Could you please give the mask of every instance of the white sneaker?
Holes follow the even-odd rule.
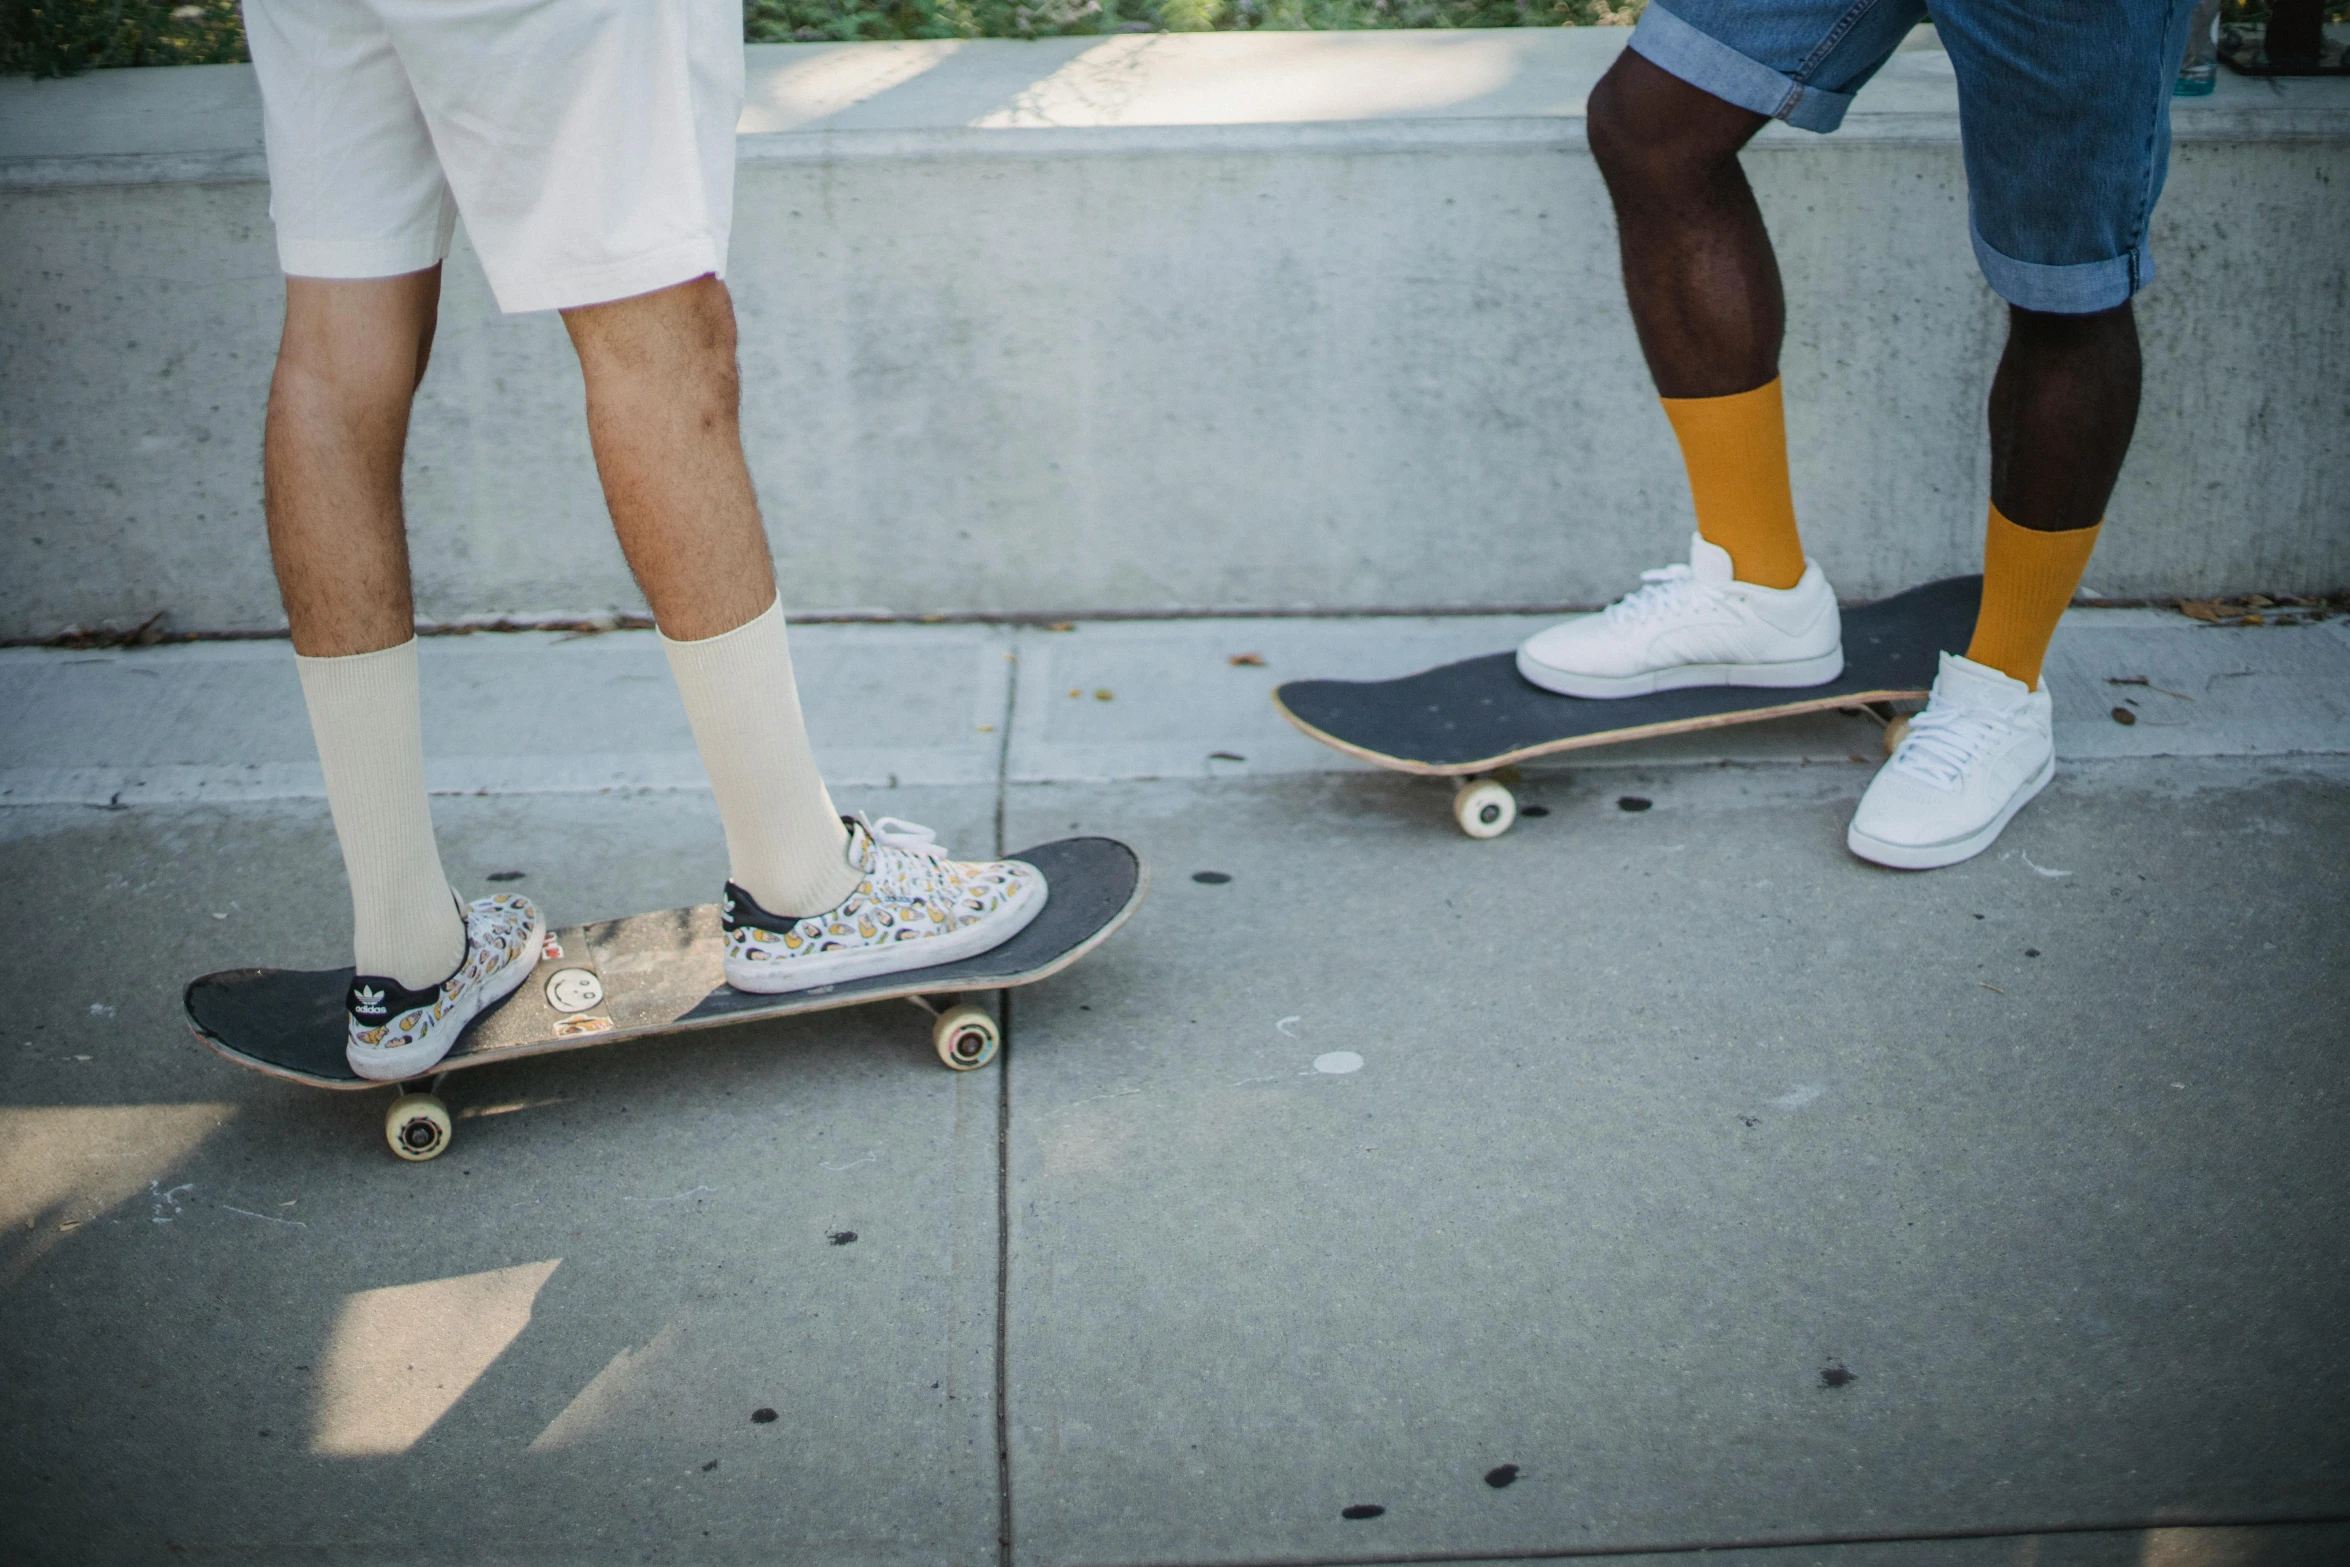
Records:
[[[428,1072],[452,1049],[471,1020],[513,992],[533,970],[540,956],[544,931],[541,916],[529,899],[513,894],[498,894],[462,907],[467,947],[455,971],[439,985],[413,991],[384,976],[355,976],[345,1000],[350,1025],[345,1057],[355,1075],[375,1081],[399,1081]]]
[[[1866,790],[1848,830],[1848,846],[1857,856],[1897,869],[1935,868],[1966,860],[1988,848],[2020,808],[2038,794],[2053,777],[2052,704],[2044,683],[2038,692],[1995,669],[1945,651],[1928,707],[1912,719],[1906,737]]]
[[[1578,617],[1537,633],[1518,648],[1517,665],[1524,678],[1549,691],[1585,698],[1615,698],[1693,686],[1805,687],[1829,682],[1842,672],[1840,618],[1834,594],[1818,565],[1807,559],[1803,578],[1791,589],[1771,589],[1734,580],[1729,552],[1693,534],[1691,561],[1641,573],[1646,585],[1597,614]]]
[[[808,916],[775,915],[761,908],[744,890],[729,881],[721,913],[725,933],[724,974],[730,987],[756,993],[786,993],[882,974],[945,963],[987,952],[1021,931],[1045,905],[1048,890],[1042,872],[1022,861],[967,862],[950,860],[930,829],[885,816],[869,823],[862,816],[845,819],[851,836],[846,856],[864,877],[838,908]]]

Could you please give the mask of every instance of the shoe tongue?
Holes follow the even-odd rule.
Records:
[[[1690,562],[1695,581],[1706,587],[1723,587],[1734,581],[1734,562],[1727,550],[1707,540],[1700,534],[1693,534]]]
[[[2004,712],[2018,708],[2032,694],[2030,688],[2001,671],[1946,651],[1941,654],[1938,677],[1934,685],[1934,699],[1964,708],[1990,709]]]

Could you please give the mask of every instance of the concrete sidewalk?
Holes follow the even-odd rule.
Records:
[[[319,1094],[232,1070],[186,1036],[177,988],[209,968],[337,962],[348,914],[283,644],[0,654],[0,843],[14,956],[0,988],[0,1547],[7,1561],[1369,1563],[1732,1549],[1741,1563],[2321,1563],[2350,1558],[2350,1159],[2339,1124],[2350,1086],[2350,636],[2328,625],[2220,630],[2146,610],[2073,615],[2052,664],[2066,769],[1988,856],[1932,875],[1892,875],[1848,858],[1839,834],[1875,759],[1873,728],[1836,716],[1598,754],[1526,778],[1535,816],[1492,844],[1459,837],[1436,784],[1361,770],[1288,734],[1262,692],[1297,673],[1388,673],[1508,643],[1504,619],[804,627],[797,643],[813,724],[844,803],[930,822],[954,845],[1009,848],[1076,830],[1127,836],[1154,864],[1152,901],[1095,959],[1011,999],[1002,1069],[946,1074],[910,1009],[882,1007],[512,1064],[452,1082],[457,1144],[435,1164],[401,1167],[380,1146],[381,1094]],[[441,638],[426,646],[438,819],[461,886],[503,869],[565,922],[709,898],[723,855],[656,647],[622,635]]]

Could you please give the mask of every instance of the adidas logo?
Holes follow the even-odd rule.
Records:
[[[373,987],[361,986],[356,989],[353,1010],[363,1016],[380,1016],[386,1011],[383,992]]]

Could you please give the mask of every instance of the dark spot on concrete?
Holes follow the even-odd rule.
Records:
[[[1211,870],[1205,870],[1193,873],[1192,879],[1197,883],[1208,885],[1221,885],[1229,883],[1233,878],[1227,873]]]
[[[1619,809],[1625,812],[1632,813],[1644,812],[1650,809],[1653,803],[1649,798],[1627,795],[1618,798],[1617,803]]]
[[[852,1230],[840,1230],[826,1233],[829,1243],[835,1246],[845,1246],[858,1241],[858,1233]]]
[[[257,1434],[262,1438],[268,1438],[272,1436],[272,1431],[268,1429],[260,1429]]]
[[[756,1424],[765,1424],[777,1422],[779,1416],[775,1409],[768,1407],[761,1407],[753,1411],[751,1417],[752,1422]]]
[[[1210,759],[1234,762],[1246,762],[1246,757],[1241,754],[1223,750],[1209,753]]]
[[[504,870],[497,872],[491,873],[486,877],[487,881],[500,883],[518,881],[525,878],[526,873],[520,870]]]
[[[1971,917],[1977,920],[1982,920],[1987,917],[1981,913],[1974,913]]]
[[[2029,958],[2038,958],[2041,954],[2040,950],[2036,948],[2026,948],[2023,955]]]
[[[1534,818],[1546,817],[1550,813],[1548,807],[1540,804],[1532,804],[1522,807],[1519,813],[1521,817]]]
[[[2134,726],[2137,721],[2136,715],[2128,708],[2123,706],[2117,706],[2111,709],[2111,716],[2116,723],[2125,726]]]
[[[1820,1371],[1820,1382],[1823,1387],[1829,1389],[1841,1389],[1858,1380],[1857,1375],[1846,1368],[1840,1360],[1832,1360]]]
[[[1742,1114],[1737,1117],[1745,1126],[1751,1128],[1759,1124],[1759,1117]]]
[[[714,1459],[707,1462],[701,1466],[701,1470],[706,1473],[713,1471],[719,1466],[719,1460]]]
[[[1497,1489],[1506,1488],[1515,1483],[1520,1474],[1520,1466],[1513,1463],[1505,1463],[1487,1471],[1483,1477],[1485,1483],[1490,1487]]]
[[[1341,1514],[1342,1518],[1356,1521],[1376,1518],[1382,1516],[1386,1510],[1381,1504],[1355,1504],[1343,1508]]]

